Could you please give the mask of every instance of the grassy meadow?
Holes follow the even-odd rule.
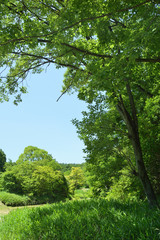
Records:
[[[160,239],[160,210],[156,209],[150,209],[147,203],[140,202],[126,203],[121,203],[117,201],[107,201],[104,199],[95,200],[91,199],[89,200],[77,200],[57,203],[34,208],[30,208],[26,207],[14,210],[1,218],[0,229],[0,240],[107,240],[128,240],[132,239],[139,240],[156,240]]]

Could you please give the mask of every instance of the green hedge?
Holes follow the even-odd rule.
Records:
[[[29,204],[30,202],[30,201],[29,197],[25,196],[21,196],[16,194],[4,192],[0,192],[0,201],[6,205],[9,206],[24,206]]]

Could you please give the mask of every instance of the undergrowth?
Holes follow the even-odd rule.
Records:
[[[34,240],[89,240],[133,240],[160,240],[160,210],[156,209],[149,209],[148,205],[144,203],[128,203],[123,204],[115,201],[107,201],[104,199],[99,200],[69,201],[65,203],[60,203],[48,205],[41,207],[29,209],[25,208],[12,211],[7,215],[2,218],[0,226],[0,240],[27,240],[25,239]]]

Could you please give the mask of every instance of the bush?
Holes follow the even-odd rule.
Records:
[[[29,197],[25,196],[21,196],[16,194],[4,192],[0,192],[0,201],[6,205],[9,206],[24,206],[29,204],[30,202],[30,201]]]

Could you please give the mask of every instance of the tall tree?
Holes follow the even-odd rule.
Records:
[[[157,201],[144,164],[144,156],[140,139],[139,122],[141,111],[146,105],[147,97],[155,105],[154,99],[157,97],[157,105],[160,101],[159,92],[159,71],[160,55],[158,45],[160,41],[159,20],[159,14],[160,6],[159,1],[153,0],[112,1],[98,0],[77,1],[73,0],[69,1],[49,0],[44,1],[38,0],[12,0],[14,1],[6,0],[1,3],[0,15],[1,19],[0,30],[1,30],[0,43],[0,52],[1,58],[0,63],[1,67],[9,67],[6,78],[1,77],[1,100],[8,100],[9,94],[16,94],[15,103],[20,102],[20,92],[26,92],[23,81],[26,77],[29,71],[33,72],[40,72],[42,66],[54,63],[58,68],[63,67],[68,67],[65,77],[64,82],[63,94],[71,89],[78,91],[80,98],[86,101],[92,101],[101,90],[107,95],[110,106],[116,106],[117,110],[125,123],[129,138],[132,144],[133,148],[139,176],[150,204],[155,205]]]
[[[2,149],[0,149],[0,172],[4,172],[5,170],[6,156]]]

